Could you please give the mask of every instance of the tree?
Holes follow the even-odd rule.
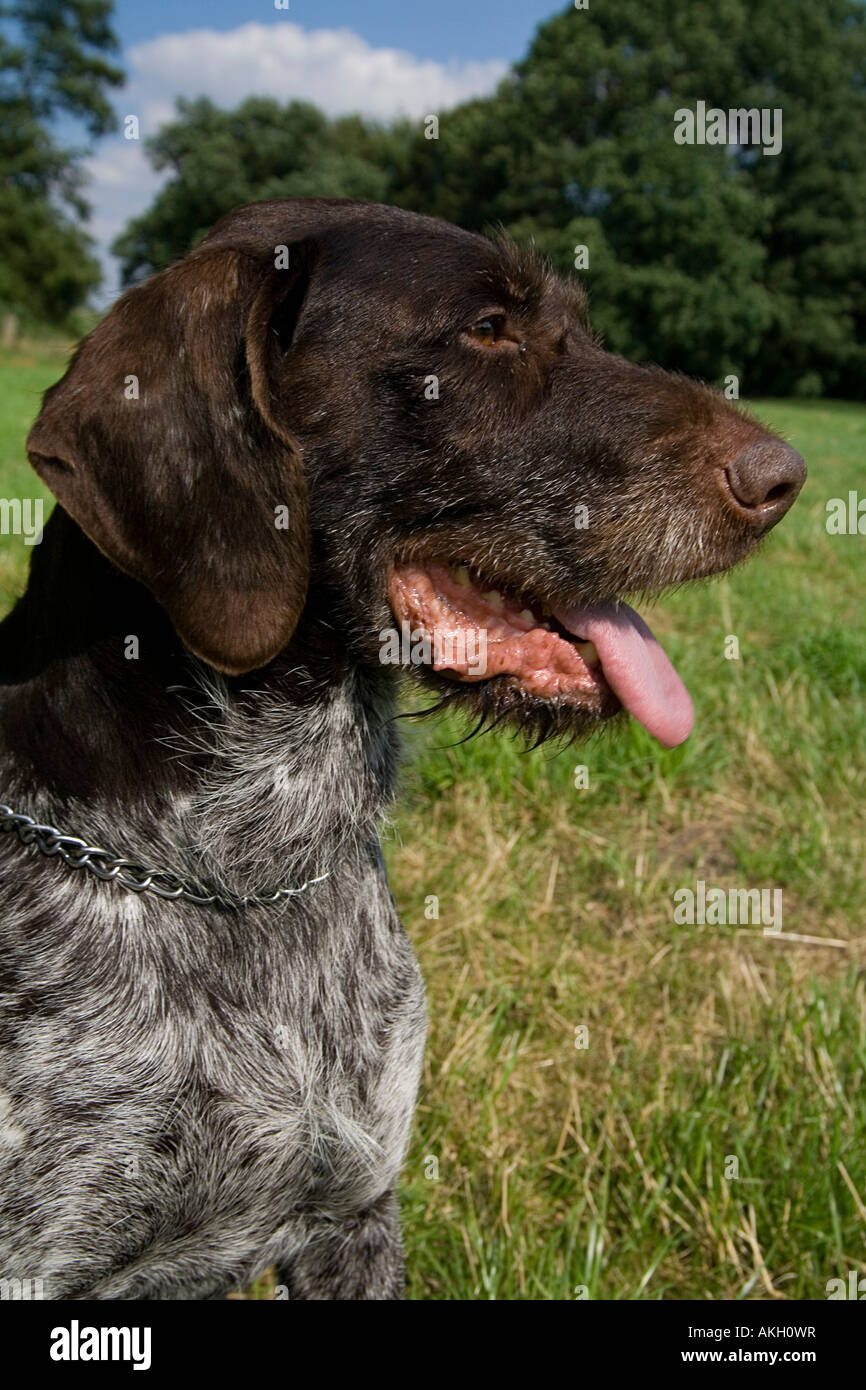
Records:
[[[303,103],[247,102],[235,112],[220,112],[209,102],[181,103],[177,121],[151,141],[151,158],[173,175],[152,206],[116,243],[130,280],[182,254],[229,207],[259,198],[313,193],[383,199],[481,231],[501,223],[521,240],[533,240],[562,271],[579,274],[590,290],[594,321],[614,350],[719,382],[734,373],[747,393],[866,395],[866,4],[861,0],[705,0],[618,0],[577,11],[571,6],[539,27],[527,56],[492,94],[440,114],[439,139],[427,139],[421,122],[380,128],[354,118],[331,122]],[[782,111],[782,146],[776,155],[748,145],[679,144],[674,139],[676,113],[701,101],[707,108]]]
[[[224,213],[245,202],[277,197],[326,196],[381,200],[388,196],[394,143],[398,135],[368,124],[354,116],[329,121],[315,106],[297,100],[285,106],[270,98],[250,98],[234,111],[219,110],[209,99],[179,100],[177,118],[148,141],[148,152],[155,169],[170,171],[171,177],[146,213],[129,224],[112,248],[121,259],[124,284],[136,281],[187,252]]]
[[[59,145],[49,131],[50,122],[63,115],[81,123],[89,136],[96,137],[114,128],[114,118],[105,90],[122,82],[122,72],[105,58],[119,47],[110,25],[111,0],[12,0],[0,4],[0,247],[0,304],[34,318],[62,324],[101,278],[98,264],[91,252],[89,240],[72,219],[86,216],[87,206],[82,194],[81,151]]]
[[[588,282],[596,320],[616,350],[717,379],[734,370],[748,391],[820,391],[863,397],[866,384],[866,7],[858,0],[718,0],[713,4],[670,5],[670,0],[617,0],[617,4],[567,10],[540,27],[527,56],[492,99],[471,102],[442,117],[438,142],[416,135],[391,190],[395,201],[479,228],[498,220],[522,238],[533,237],[563,270],[573,268],[576,244],[589,247]],[[709,107],[782,109],[783,149],[774,156],[718,145],[678,145],[673,142],[674,113],[701,100]]]

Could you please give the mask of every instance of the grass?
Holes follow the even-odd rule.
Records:
[[[50,495],[28,464],[24,447],[26,435],[38,412],[42,394],[64,371],[72,345],[58,339],[24,338],[14,352],[0,350],[0,486],[3,498],[43,498],[46,518],[51,504]],[[20,538],[0,536],[0,611],[5,612],[24,587],[29,553]]]
[[[866,666],[863,537],[827,535],[824,503],[862,486],[866,409],[840,403],[767,401],[754,408],[798,447],[810,463],[810,478],[795,509],[752,563],[725,579],[667,597],[652,618],[696,700],[696,731],[681,749],[665,753],[633,722],[578,749],[527,751],[500,733],[452,747],[467,730],[446,718],[412,726],[402,795],[386,845],[394,890],[428,982],[431,1031],[419,1108],[402,1184],[410,1296],[419,1299],[823,1299],[828,1279],[866,1270],[866,1150],[863,821]],[[5,496],[42,495],[24,463],[23,439],[43,388],[62,371],[62,357],[43,348],[0,359],[0,475]],[[676,925],[672,894],[702,878],[715,887],[782,889],[783,931],[766,936],[760,926]],[[0,585],[5,603],[23,584],[25,549],[16,538],[2,538]],[[740,660],[723,655],[729,634],[739,640]],[[588,769],[589,788],[575,787],[576,765]],[[269,1296],[260,1280],[251,1297]]]

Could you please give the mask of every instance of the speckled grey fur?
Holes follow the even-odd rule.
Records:
[[[394,750],[386,703],[371,726],[368,697],[355,676],[326,703],[300,715],[266,691],[252,712],[238,713],[215,675],[198,672],[224,706],[210,731],[224,753],[169,823],[145,805],[121,836],[159,862],[176,862],[177,844],[199,844],[196,869],[237,861],[236,843],[253,846],[234,883],[286,881],[314,866],[331,877],[280,909],[234,914],[132,894],[42,859],[7,836],[0,843],[0,868],[7,989],[0,999],[3,1052],[0,1098],[0,1268],[5,1278],[42,1278],[45,1298],[172,1299],[221,1297],[276,1263],[292,1297],[395,1298],[402,1290],[402,1253],[393,1189],[405,1149],[426,1032],[422,981],[391,897],[374,829],[393,776]],[[118,844],[118,821],[109,808],[85,833],[101,843]],[[84,811],[42,805],[39,814],[81,830]],[[25,792],[9,784],[11,801]]]

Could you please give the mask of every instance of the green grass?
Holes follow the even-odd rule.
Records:
[[[402,1187],[411,1297],[426,1299],[571,1299],[579,1289],[604,1299],[824,1298],[827,1279],[865,1270],[866,1168],[863,796],[866,672],[865,537],[828,536],[824,524],[826,499],[863,487],[866,409],[836,402],[761,402],[756,411],[800,448],[810,466],[810,478],[793,512],[750,564],[721,581],[681,591],[660,603],[651,618],[695,698],[696,730],[683,748],[665,753],[633,722],[578,749],[526,751],[499,733],[453,747],[466,728],[443,717],[412,727],[403,794],[386,847],[395,893],[428,980],[431,1034],[421,1098]],[[23,440],[43,389],[62,371],[62,355],[33,351],[0,361],[0,473],[3,495],[42,495],[24,460]],[[683,926],[674,924],[672,893],[699,878],[714,886],[782,888],[782,933],[766,937],[759,926]],[[17,538],[0,538],[0,584],[5,602],[21,589],[28,552]],[[740,661],[723,657],[728,634],[739,638]],[[575,790],[574,768],[588,766],[590,788]],[[588,1029],[588,1048],[575,1047],[575,1028]],[[438,919],[424,916],[430,895],[438,898]]]
[[[694,696],[697,728],[683,748],[666,753],[633,723],[578,750],[528,752],[497,734],[445,749],[464,731],[453,723],[419,729],[389,858],[397,897],[429,981],[432,1037],[415,1138],[404,1178],[411,1291],[418,1298],[564,1299],[583,1286],[593,1298],[823,1298],[827,1279],[866,1267],[866,1109],[862,1103],[866,1042],[862,961],[866,907],[863,837],[866,653],[864,538],[827,535],[825,501],[862,486],[866,410],[846,404],[763,402],[756,411],[804,452],[811,474],[797,506],[754,561],[723,580],[680,591],[657,607],[652,619]],[[782,888],[782,934],[767,938],[759,927],[676,926],[671,894],[699,878],[714,886]],[[573,788],[577,763],[589,767],[590,789]],[[740,661],[723,657],[728,634],[739,638]],[[440,896],[439,920],[424,919],[429,894]],[[575,1049],[575,1026],[589,1028],[589,1049]]]
[[[28,464],[24,446],[27,433],[39,410],[42,394],[64,371],[71,345],[59,340],[25,339],[15,352],[0,351],[0,495],[5,498],[43,498],[46,517],[51,504],[50,495]],[[29,552],[21,538],[0,536],[0,611],[5,611],[24,588]]]

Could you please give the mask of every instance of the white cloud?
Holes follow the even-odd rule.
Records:
[[[306,31],[291,22],[268,25],[251,22],[227,33],[202,28],[182,34],[167,34],[133,47],[128,54],[133,87],[144,96],[144,116],[152,118],[154,106],[163,107],[177,95],[207,95],[223,106],[232,106],[251,94],[312,101],[330,114],[359,111],[371,117],[386,118],[399,114],[419,116],[438,111],[480,93],[490,91],[508,68],[501,60],[444,63],[420,59],[396,49],[372,47],[350,29]]]
[[[143,139],[172,117],[176,97],[208,96],[221,107],[233,107],[250,95],[309,100],[330,115],[357,112],[382,121],[400,115],[418,118],[441,111],[473,96],[492,91],[509,66],[501,60],[443,63],[419,58],[394,48],[375,48],[349,29],[307,31],[289,21],[268,25],[251,22],[225,33],[206,28],[164,35],[132,47],[126,54],[128,80],[117,101],[119,115],[137,114]],[[89,228],[100,244],[114,293],[114,274],[106,248],[128,220],[146,208],[165,176],[152,172],[140,143],[119,138],[106,141],[87,165],[91,182],[87,192],[95,212]]]
[[[100,152],[89,159],[87,169],[89,179],[88,198],[92,206],[92,214],[89,224],[89,231],[100,241],[116,234],[127,218],[148,205],[165,178],[152,169],[141,142],[121,140],[105,141]],[[134,212],[129,210],[134,204]]]
[[[97,296],[97,304],[103,308],[115,297],[119,289],[119,274],[117,262],[108,249],[128,220],[147,208],[166,176],[155,173],[149,164],[141,143],[122,139],[104,141],[98,153],[86,161],[85,168],[88,179],[86,194],[92,210],[87,229],[96,242],[98,255],[103,267],[103,284]]]

